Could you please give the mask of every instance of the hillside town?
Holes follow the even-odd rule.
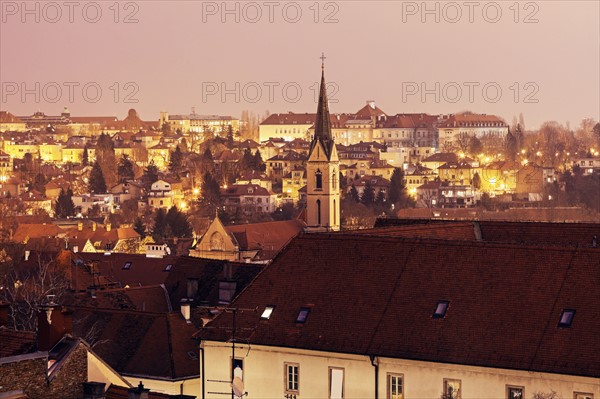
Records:
[[[0,398],[141,398],[363,398],[417,398],[600,399],[600,246],[600,123],[589,118],[573,129],[551,121],[528,131],[522,114],[509,123],[499,116],[466,112],[442,115],[385,112],[371,100],[351,114],[330,110],[323,63],[318,103],[315,113],[274,113],[257,122],[246,113],[242,117],[189,113],[141,117],[133,108],[122,118],[72,115],[66,107],[60,115],[0,113]]]

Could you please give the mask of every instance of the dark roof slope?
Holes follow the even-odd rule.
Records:
[[[600,377],[600,289],[600,248],[568,248],[496,244],[473,241],[451,241],[372,237],[347,234],[304,234],[295,239],[240,295],[233,305],[243,308],[258,308],[258,312],[238,314],[238,326],[253,328],[243,339],[255,344],[428,361]],[[201,338],[224,341],[230,338],[225,328],[231,325],[231,315],[223,312],[211,324],[211,329],[202,330]],[[564,308],[577,310],[572,326],[568,328],[557,327]],[[445,318],[436,319],[431,315],[440,300],[450,301]],[[297,324],[295,320],[301,307],[310,307],[310,313],[305,323]],[[276,306],[270,319],[262,322],[259,315],[267,304]]]
[[[180,313],[156,313],[100,309],[92,307],[74,307],[74,333],[86,339],[93,348],[94,352],[118,372],[125,375],[160,377],[170,379],[176,379],[197,376],[199,372],[199,362],[197,356],[197,345],[191,336],[198,330],[192,325],[186,323]]]

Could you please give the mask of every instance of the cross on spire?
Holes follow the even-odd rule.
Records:
[[[322,62],[322,68],[324,71],[324,60],[327,58],[323,55],[325,54],[323,52],[322,55],[320,58]]]

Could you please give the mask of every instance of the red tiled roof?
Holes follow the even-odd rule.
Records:
[[[13,241],[17,242],[24,243],[26,239],[46,237],[54,237],[63,231],[60,227],[56,225],[51,223],[47,224],[46,223],[40,224],[29,224],[21,223],[17,228],[13,236]]]
[[[128,392],[129,388],[118,386],[111,384],[105,394],[105,399],[129,399]],[[148,399],[166,399],[173,398],[173,396],[166,394],[149,391],[148,395]]]
[[[439,127],[480,127],[493,126],[497,127],[502,126],[507,127],[506,123],[500,118],[494,115],[478,114],[474,114],[467,113],[461,114],[451,115],[440,123]]]
[[[12,123],[24,123],[24,122],[9,112],[5,111],[0,111],[0,123],[7,123],[5,124]]]
[[[303,231],[306,225],[302,220],[295,219],[293,220],[246,224],[234,225],[226,226],[225,229],[229,234],[233,235],[239,244],[242,250],[260,250],[259,257],[263,259],[271,259],[293,238]]]
[[[17,331],[9,329],[3,326],[0,326],[0,358],[21,355],[31,353],[35,351],[37,346],[36,337],[36,333],[28,331]]]
[[[252,344],[468,365],[600,377],[600,341],[597,334],[600,329],[600,299],[596,301],[600,281],[598,248],[552,247],[494,244],[472,241],[450,241],[366,236],[347,234],[303,234],[294,240],[254,281],[232,305],[241,308],[259,308],[257,313],[238,314],[237,323],[240,328],[253,327],[253,331],[238,337]],[[225,341],[231,337],[225,329],[231,325],[231,315],[224,313],[213,320],[210,329],[203,330],[200,335],[203,339]],[[561,313],[566,307],[577,311],[571,328],[558,328]],[[450,301],[446,317],[439,319],[431,318],[439,300]],[[311,308],[307,321],[301,325],[294,323],[299,309],[306,306]],[[259,321],[261,311],[267,305],[276,305],[269,321]]]

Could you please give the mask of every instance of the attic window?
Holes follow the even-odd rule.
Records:
[[[172,264],[167,264],[164,269],[163,271],[168,272],[170,272],[173,266]]]
[[[573,309],[564,309],[562,312],[559,322],[558,327],[570,327],[573,321],[574,316],[575,314],[575,310]]]
[[[305,323],[307,319],[310,312],[310,308],[304,307],[302,307],[299,312],[296,319],[296,323]]]
[[[262,320],[266,320],[270,319],[271,316],[275,307],[274,305],[267,305],[264,310],[260,317]]]
[[[444,318],[449,305],[449,301],[438,301],[436,307],[432,316],[432,318]]]
[[[122,268],[124,270],[129,270],[131,268],[132,264],[132,262],[130,261],[126,261],[128,262],[125,262]]]
[[[187,353],[188,357],[189,357],[193,360],[198,360],[198,355],[193,351],[188,351]]]

